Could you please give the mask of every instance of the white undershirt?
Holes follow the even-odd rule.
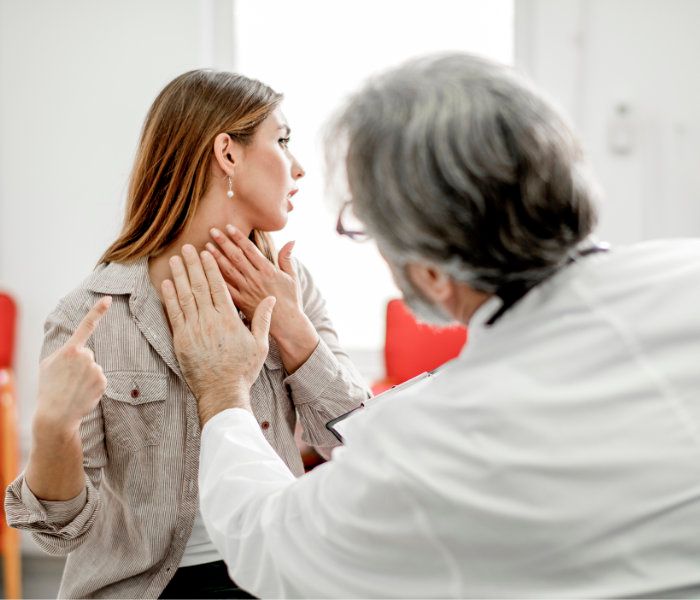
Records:
[[[198,507],[192,531],[186,546],[184,554],[178,567],[185,567],[214,562],[222,560],[221,556],[213,544],[207,532],[203,522],[201,513]]]

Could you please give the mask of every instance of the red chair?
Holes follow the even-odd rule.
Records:
[[[16,305],[12,297],[7,294],[0,292],[0,368],[12,368],[13,362],[13,355],[15,344],[15,331],[17,316],[17,310]]]
[[[372,385],[373,394],[378,394],[423,372],[432,370],[457,356],[467,341],[467,329],[462,326],[453,326],[440,328],[417,322],[415,318],[401,299],[393,299],[387,304],[385,347],[384,353],[386,376]]]
[[[18,473],[19,460],[18,449],[16,397],[13,373],[12,369],[17,311],[15,303],[9,295],[0,293],[0,491],[4,498],[4,491]],[[0,502],[0,550],[3,560],[4,598],[21,598],[21,565],[19,532],[7,526],[2,502]]]

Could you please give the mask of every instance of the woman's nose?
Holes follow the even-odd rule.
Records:
[[[301,178],[305,176],[305,171],[297,159],[293,157],[292,172],[292,177],[296,180]]]

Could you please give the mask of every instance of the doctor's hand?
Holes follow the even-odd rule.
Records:
[[[255,309],[250,330],[242,323],[214,257],[206,251],[199,256],[193,246],[185,245],[182,250],[183,258],[176,256],[169,260],[173,280],[165,280],[162,285],[162,295],[173,332],[174,348],[185,379],[198,402],[200,420],[202,425],[221,410],[237,407],[251,410],[249,392],[261,369],[268,352],[268,339],[271,316],[275,301],[274,297],[265,297]]]
[[[217,229],[212,229],[210,233],[218,246],[208,242],[207,248],[215,258],[226,281],[228,289],[237,306],[249,321],[255,309],[264,298],[272,295],[277,299],[270,327],[270,334],[277,343],[286,372],[292,373],[306,361],[319,343],[319,336],[310,320],[304,312],[299,281],[291,256],[294,241],[287,243],[280,251],[278,257],[279,268],[269,261],[252,242],[237,229],[228,224],[226,234]]]
[[[56,433],[72,436],[79,428],[82,418],[89,414],[97,405],[106,389],[107,381],[100,366],[95,362],[93,353],[86,344],[111,305],[111,297],[107,296],[97,301],[81,321],[66,344],[44,359],[40,364],[38,392],[38,403],[33,423],[35,433],[49,429]]]

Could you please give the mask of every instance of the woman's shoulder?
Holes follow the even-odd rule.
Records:
[[[296,257],[293,257],[294,264],[302,295],[305,299],[309,296],[317,292],[317,288],[311,273],[304,263]]]
[[[301,285],[304,286],[307,282],[312,281],[310,273],[308,269],[300,259],[293,255],[292,259],[295,269]]]

